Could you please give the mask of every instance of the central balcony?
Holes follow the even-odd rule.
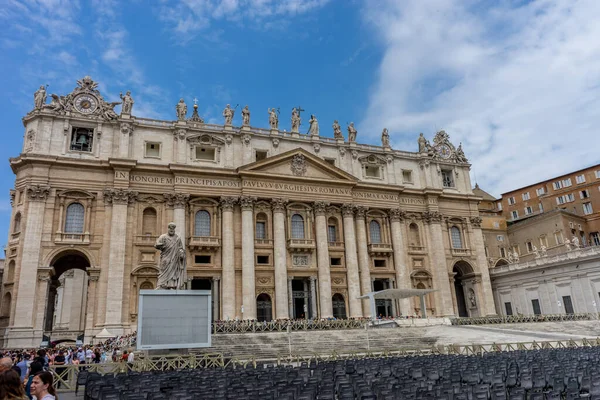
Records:
[[[387,243],[370,243],[368,246],[368,252],[373,255],[385,255],[393,253],[393,249],[391,244]]]
[[[288,239],[287,248],[292,252],[300,252],[313,251],[315,248],[315,241],[311,239]]]
[[[215,236],[193,236],[189,238],[189,246],[192,251],[215,251],[220,248],[221,244],[220,243],[220,238]]]
[[[458,248],[453,248],[451,249],[453,257],[454,256],[469,256],[471,255],[471,251],[470,249]]]

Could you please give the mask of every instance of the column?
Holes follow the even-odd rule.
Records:
[[[288,291],[287,264],[286,260],[287,254],[286,243],[285,220],[285,201],[280,198],[272,199],[273,224],[274,258],[275,292],[275,305],[276,315],[275,319],[286,319],[290,318],[290,311],[288,295]],[[291,289],[289,293],[291,296]],[[291,285],[291,281],[288,283]]]
[[[37,297],[36,304],[37,302],[36,315],[34,329],[37,331],[43,331],[46,312],[46,308],[49,307],[48,295],[49,291],[50,277],[51,273],[54,273],[53,268],[39,268],[37,272],[38,287],[37,292]]]
[[[120,134],[121,132],[119,143],[119,158],[129,158],[129,146],[130,136],[133,130],[133,126],[129,123],[120,123]]]
[[[97,301],[97,289],[100,272],[100,268],[91,268],[87,270],[89,275],[88,281],[87,302],[86,316],[85,327],[85,342],[89,343],[94,334],[95,322],[95,313]]]
[[[126,242],[128,205],[136,200],[138,193],[127,189],[105,189],[104,194],[104,200],[107,205],[112,204],[112,212],[110,238],[110,245],[106,310],[105,326],[112,333],[116,335],[123,334],[125,328],[123,314],[123,301]]]
[[[479,217],[472,217],[470,219],[472,230],[472,237],[473,249],[476,254],[477,263],[481,274],[481,286],[482,298],[478,299],[481,305],[480,310],[482,316],[495,315],[495,308],[487,259],[485,253],[485,247],[483,239],[483,234],[481,228],[482,219]]]
[[[64,278],[64,286],[62,303],[61,318],[59,322],[59,328],[68,330],[70,326],[72,308],[74,303],[73,295],[74,289],[74,270],[72,269],[64,272],[62,275]]]
[[[242,319],[256,319],[256,303],[255,282],[254,237],[254,218],[253,205],[256,199],[248,196],[242,196],[240,199],[240,204],[242,211],[242,306],[243,308]]]
[[[394,264],[396,275],[397,288],[404,289],[408,289],[412,288],[410,277],[410,269],[407,263],[404,242],[402,236],[402,230],[403,226],[402,222],[405,216],[405,212],[399,209],[393,209],[389,211],[389,215],[391,222],[391,232],[394,260]],[[400,311],[403,315],[411,315],[411,299],[399,299]]]
[[[327,203],[320,201],[314,203],[313,207],[316,217],[316,237],[317,257],[319,292],[320,318],[333,318],[330,267],[330,262],[328,250],[328,242],[326,212]]]
[[[293,276],[288,276],[288,301],[289,315],[291,320],[295,317],[294,310],[293,297],[292,282],[294,278]]]
[[[233,207],[237,200],[235,197],[221,197],[220,204],[222,219],[222,311],[222,320],[231,320],[235,319],[235,276],[234,253],[234,237],[233,214]]]
[[[348,297],[349,311],[349,317],[363,317],[361,300],[357,298],[360,296],[360,287],[355,233],[354,230],[354,207],[350,204],[344,204],[342,207],[346,262],[347,274]]]
[[[360,206],[356,208],[356,217],[355,221],[356,227],[356,239],[358,250],[358,262],[360,273],[361,295],[365,295],[370,292],[372,292],[372,284],[370,276],[369,261],[369,256],[367,244],[367,236],[365,223],[365,219],[367,208]],[[362,303],[363,313],[363,317],[371,317],[371,308],[369,299],[363,299]]]
[[[213,320],[220,320],[220,304],[219,300],[220,294],[219,285],[220,281],[220,277],[213,277],[213,301],[214,305],[213,314]]]
[[[34,185],[26,188],[28,200],[26,216],[25,229],[21,234],[21,242],[23,243],[21,264],[19,273],[18,286],[16,301],[13,328],[33,328],[34,320],[34,311],[35,297],[37,290],[37,270],[39,266],[39,260],[41,245],[42,231],[44,224],[45,203],[50,191],[50,186]],[[11,348],[10,341],[6,345]]]
[[[56,297],[54,312],[53,319],[53,323],[52,325],[53,329],[56,329],[60,323],[61,320],[62,306],[64,291],[64,273],[59,279],[60,286],[57,287],[56,292],[57,292]]]
[[[393,317],[396,317],[398,315],[396,305],[396,299],[392,299],[391,302],[392,313]],[[393,281],[392,279],[388,279],[388,288],[390,289],[394,288]]]
[[[311,317],[313,318],[317,318],[317,305],[316,284],[316,277],[312,276],[310,278],[309,276],[310,284],[311,308]]]
[[[423,218],[427,225],[429,232],[430,239],[429,244],[429,248],[431,256],[431,263],[433,274],[434,289],[437,289],[436,295],[436,309],[438,316],[451,316],[456,314],[450,301],[452,294],[449,279],[449,273],[445,257],[445,248],[441,224],[442,217],[440,213],[435,211],[431,212],[428,211],[423,213]]]
[[[176,233],[181,239],[183,243],[185,248],[187,248],[186,239],[187,230],[186,229],[186,209],[187,203],[190,197],[190,194],[180,193],[167,193],[163,194],[166,200],[168,205],[173,207],[173,221],[176,225]]]

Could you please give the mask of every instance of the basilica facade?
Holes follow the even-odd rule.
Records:
[[[331,135],[322,135],[316,116],[311,116],[309,134],[300,133],[302,110],[291,111],[291,128],[288,132],[275,109],[269,109],[269,129],[252,127],[249,107],[241,110],[241,126],[236,126],[235,109],[224,108],[224,125],[205,124],[195,105],[190,116],[183,98],[175,107],[174,120],[154,120],[136,116],[132,93],[121,95],[120,115],[115,109],[120,103],[105,101],[91,77],[84,77],[68,95],[52,95],[49,103],[43,86],[35,94],[34,109],[23,118],[24,140],[22,153],[9,161],[16,178],[11,196],[12,212],[1,298],[2,341],[5,347],[38,346],[44,334],[57,341],[85,334],[86,342],[105,328],[114,335],[132,332],[137,328],[138,290],[156,288],[159,253],[153,245],[172,220],[187,251],[187,289],[212,290],[214,320],[312,318],[358,318],[371,316],[370,306],[357,297],[369,292],[390,288],[436,289],[426,297],[429,316],[473,316],[495,314],[478,208],[479,197],[471,191],[468,162],[460,146],[454,147],[446,131],[437,132],[431,143],[421,134],[413,152],[391,149],[387,128],[382,131],[382,146],[358,144],[359,132],[350,124],[346,138],[336,120]],[[419,309],[418,298],[397,301],[378,300],[377,313],[385,316],[412,315]]]

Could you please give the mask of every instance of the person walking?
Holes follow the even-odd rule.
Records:
[[[36,397],[37,400],[58,400],[55,389],[53,386],[53,377],[51,373],[47,371],[44,371],[34,376],[32,381],[31,388],[31,394]]]

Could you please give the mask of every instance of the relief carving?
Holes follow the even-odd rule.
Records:
[[[316,215],[325,215],[327,208],[329,205],[329,203],[327,202],[322,201],[318,201],[313,203],[313,209]]]
[[[185,208],[189,200],[190,196],[189,194],[179,193],[175,192],[177,193],[164,193],[163,195],[169,207],[180,208]]]
[[[391,221],[398,221],[402,222],[406,217],[406,212],[398,208],[394,208],[396,209],[390,209],[388,212],[389,217]]]
[[[471,224],[476,228],[481,228],[482,220],[482,218],[480,217],[471,217],[470,220]]]
[[[422,219],[427,223],[440,223],[442,220],[442,216],[439,212],[435,211],[426,211],[422,213]]]
[[[50,191],[50,187],[43,185],[32,185],[27,187],[26,191],[29,201],[45,201],[48,196]]]
[[[252,210],[253,208],[254,203],[257,199],[255,197],[245,196],[241,196],[239,199],[239,203],[242,210]]]
[[[107,188],[103,191],[103,195],[105,203],[112,204],[128,204],[132,203],[136,201],[139,194],[137,191],[135,191],[124,189]]]
[[[354,205],[352,204],[343,204],[341,208],[342,210],[342,214],[344,217],[349,216],[354,216]]]
[[[368,210],[368,207],[360,206],[355,207],[356,217],[360,219],[364,219]]]
[[[282,198],[273,198],[271,201],[271,205],[274,212],[285,212],[285,208],[288,201]]]
[[[297,154],[293,156],[290,167],[293,174],[297,176],[303,176],[306,174],[307,170],[307,164],[304,155],[300,154]]]
[[[223,212],[224,211],[233,211],[234,206],[238,200],[238,198],[236,197],[221,197],[220,200],[220,206]]]

